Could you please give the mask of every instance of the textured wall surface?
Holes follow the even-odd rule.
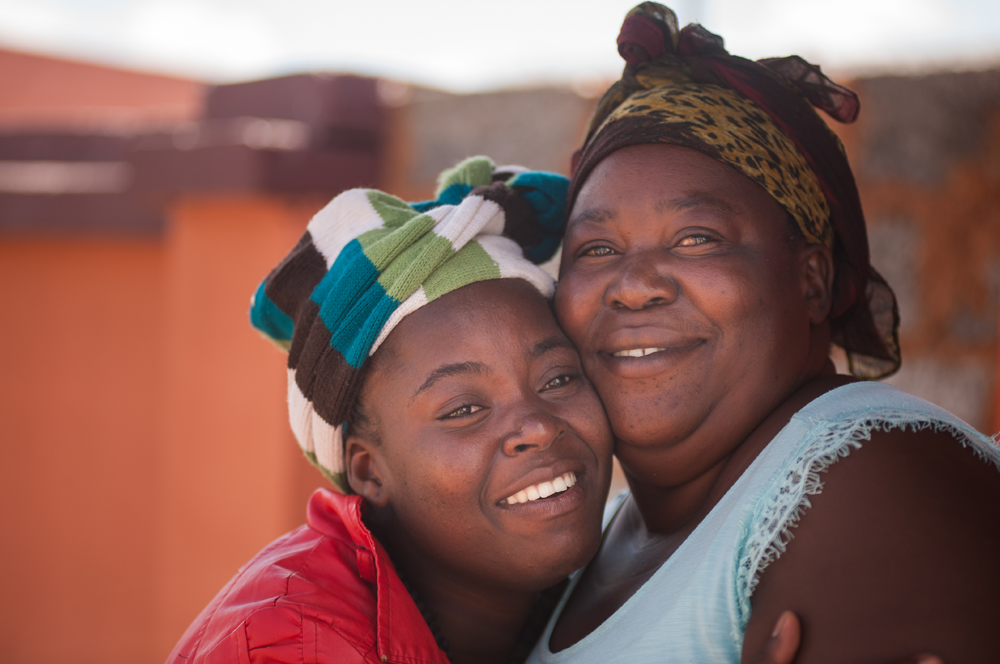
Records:
[[[986,71],[915,77],[885,77],[856,81],[853,85],[862,96],[862,113],[857,125],[840,130],[854,165],[869,226],[872,261],[896,291],[900,306],[903,368],[888,382],[950,409],[984,432],[993,433],[1000,427],[996,420],[997,323],[1000,306],[1000,71]]]

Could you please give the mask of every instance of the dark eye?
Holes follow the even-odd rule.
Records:
[[[542,388],[543,390],[556,389],[563,387],[565,387],[574,381],[577,377],[570,375],[563,375],[555,378],[550,381]]]
[[[483,406],[468,404],[459,407],[443,416],[441,419],[453,419],[471,415],[482,410]]]
[[[592,247],[587,250],[582,254],[586,256],[598,257],[602,257],[609,256],[614,254],[614,250],[609,247],[605,246],[595,246],[597,247]]]

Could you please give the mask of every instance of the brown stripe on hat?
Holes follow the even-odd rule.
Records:
[[[324,343],[328,348],[331,334],[319,318],[319,305],[308,297],[302,303],[297,316],[289,351],[288,368],[298,370],[300,363],[300,359],[305,349],[313,345],[311,338],[314,334],[318,336],[325,335]],[[311,366],[315,361],[315,357],[307,359],[305,366]],[[320,322],[320,329],[313,330],[316,321]]]
[[[504,210],[504,229],[503,234],[517,242],[523,248],[532,247],[542,242],[545,236],[537,221],[537,216],[530,203],[520,196],[503,182],[494,182],[493,184],[480,186],[473,189],[470,195],[477,196],[495,203]]]
[[[351,366],[340,352],[331,346],[331,333],[319,316],[319,305],[309,298],[303,305],[295,330],[289,354],[288,368],[295,370],[295,382],[304,397],[312,403],[315,411],[327,422],[336,427],[347,418],[354,401],[345,396],[358,393],[364,372]]]
[[[294,320],[298,319],[298,308],[311,301],[310,296],[327,271],[325,259],[314,245],[311,234],[307,230],[289,254],[273,269],[266,282],[265,294],[281,311]]]
[[[328,347],[326,352],[322,354],[312,372],[316,379],[312,381],[311,392],[307,397],[311,400],[315,411],[325,421],[334,426],[338,426],[347,420],[363,382],[367,363],[360,369],[353,368],[335,348]]]

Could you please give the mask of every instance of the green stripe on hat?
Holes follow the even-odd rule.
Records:
[[[367,190],[367,194],[369,202],[382,219],[386,228],[398,228],[418,214],[409,204],[393,196],[377,190]]]
[[[415,215],[396,229],[377,229],[364,234],[365,241],[370,242],[367,246],[360,241],[365,255],[379,271],[385,270],[403,251],[415,243],[432,230],[437,222],[433,217],[425,214]]]
[[[423,237],[404,249],[385,269],[378,277],[378,282],[383,285],[388,295],[400,301],[408,297],[440,266],[455,253],[450,240],[433,233],[426,233]]]
[[[467,244],[424,281],[423,286],[428,301],[432,301],[444,294],[469,284],[481,281],[501,278],[500,268],[478,242],[472,241]]]

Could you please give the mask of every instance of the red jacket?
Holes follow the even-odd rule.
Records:
[[[361,498],[318,489],[309,500],[306,525],[274,541],[244,566],[190,626],[167,660],[167,664],[259,663],[400,664],[449,664],[391,564],[385,551],[361,521]]]

